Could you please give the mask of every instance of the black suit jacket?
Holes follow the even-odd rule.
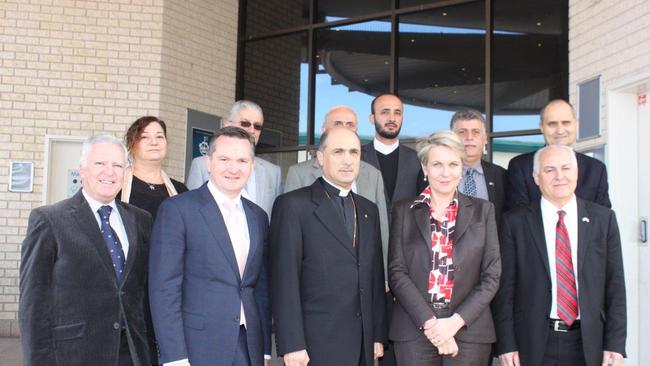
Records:
[[[397,178],[396,185],[392,197],[392,202],[396,202],[401,199],[405,198],[418,196],[427,185],[423,178],[422,168],[416,152],[412,149],[401,144],[398,146],[399,152]],[[375,148],[372,141],[362,146],[361,150],[362,154],[361,159],[381,171]],[[390,212],[391,202],[387,191],[386,200],[388,209]]]
[[[500,288],[493,303],[493,310],[497,333],[497,355],[518,350],[522,365],[541,365],[549,331],[549,317],[552,299],[550,273],[549,265],[540,204],[535,203],[527,207],[520,207],[505,213],[501,228],[501,255],[503,267]],[[578,256],[577,277],[582,341],[586,365],[600,365],[602,361],[602,351],[607,350],[625,354],[626,326],[626,300],[620,237],[614,212],[607,208],[578,198]]]
[[[455,335],[458,340],[474,343],[490,343],[495,341],[495,331],[489,305],[498,288],[501,267],[499,255],[499,245],[492,204],[482,199],[472,198],[459,194],[459,206],[456,224],[452,237],[454,241],[452,257],[455,270],[453,294],[450,305],[452,312],[458,313],[467,324]],[[390,324],[390,339],[396,341],[412,341],[421,333],[419,327],[434,316],[430,303],[428,288],[429,273],[432,269],[431,230],[428,205],[420,203],[412,207],[415,197],[394,203],[389,249],[389,283],[396,300]]]
[[[508,168],[509,193],[507,197],[506,209],[511,209],[518,206],[526,206],[532,203],[540,201],[541,195],[540,191],[533,178],[533,160],[535,152],[525,153],[510,160]],[[598,160],[583,154],[576,152],[576,156],[578,165],[578,180],[575,193],[577,197],[611,208],[611,204],[608,193],[608,188],[607,173],[605,165]]]
[[[508,187],[507,171],[503,168],[495,164],[482,160],[481,159],[481,164],[486,182],[485,181],[487,189],[489,201],[493,203],[494,207],[496,221],[497,225],[500,221],[505,206],[506,194]]]
[[[135,365],[150,365],[150,358],[146,322],[149,311],[146,307],[148,248],[152,217],[145,211],[117,200],[116,204],[127,233],[129,244],[124,278],[121,286],[117,282],[110,256],[95,216],[80,190],[72,197],[55,204],[34,209],[30,215],[27,234],[22,245],[19,317],[24,365],[117,365],[120,336],[120,318],[126,323],[129,342]]]
[[[344,224],[337,210],[325,190],[322,179],[318,179],[312,185],[280,195],[275,202],[272,215],[270,240],[272,308],[276,329],[276,339],[280,355],[304,349],[308,352],[311,366],[358,365],[363,340],[364,365],[373,366],[373,342],[386,342],[386,332],[383,267],[377,206],[361,196],[352,193],[356,203],[359,241],[357,250],[352,248],[352,238],[343,230]]]

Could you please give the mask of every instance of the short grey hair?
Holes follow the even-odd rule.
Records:
[[[458,137],[453,131],[443,130],[431,134],[430,136],[418,139],[416,146],[417,155],[422,165],[426,166],[429,161],[429,153],[432,148],[440,146],[447,147],[459,155],[463,164],[465,164],[467,159],[467,155],[463,144]]]
[[[351,130],[344,127],[333,127],[335,128],[330,128],[326,130],[321,134],[319,142],[318,151],[323,152],[325,152],[324,151],[326,147],[328,138],[331,131],[336,129],[337,128],[345,129],[345,130],[349,131],[354,134],[359,141],[360,143],[360,138],[356,132]]]
[[[94,145],[101,144],[112,144],[118,146],[123,151],[125,164],[128,164],[128,153],[126,148],[122,140],[112,135],[106,134],[99,134],[97,135],[90,136],[84,140],[81,153],[80,160],[80,165],[85,167],[87,164],[87,158]]]
[[[234,103],[231,108],[229,112],[228,121],[234,121],[239,114],[241,110],[250,109],[254,110],[258,112],[263,115],[262,109],[257,103],[247,100],[239,100]]]
[[[461,108],[455,112],[450,121],[450,129],[454,131],[454,126],[457,122],[461,121],[478,120],[482,123],[482,128],[484,135],[486,132],[485,125],[486,121],[482,113],[477,110],[468,108]]]
[[[337,105],[332,107],[326,112],[324,116],[323,125],[325,125],[327,121],[329,116],[333,111],[341,109],[345,109],[351,111],[354,116],[356,121],[358,122],[358,117],[356,113],[351,107],[344,105]]]
[[[573,165],[577,167],[577,160],[575,152],[571,147],[564,145],[553,144],[555,145],[548,145],[536,151],[534,155],[533,168],[533,174],[536,175],[539,173],[540,166],[540,162],[541,154],[546,151],[552,149],[558,149],[563,150],[568,153],[571,157],[571,161]]]

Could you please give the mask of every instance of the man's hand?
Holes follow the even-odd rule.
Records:
[[[284,366],[307,366],[310,360],[308,354],[306,350],[301,350],[299,351],[292,352],[284,355]]]
[[[503,354],[498,356],[499,362],[501,366],[521,366],[517,350],[516,352],[511,352]]]
[[[390,292],[390,288],[387,281],[386,283],[385,281],[385,292],[388,293]]]
[[[264,362],[264,366],[270,366],[270,361],[269,359],[265,359]]]
[[[464,320],[457,314],[455,314],[448,318],[437,319],[433,322],[427,321],[424,326],[424,332],[426,337],[437,347],[440,345],[445,343],[455,336],[459,329],[464,325]]]
[[[380,342],[375,342],[374,345],[374,359],[379,359],[377,358],[383,357],[384,353],[384,347],[382,343]]]
[[[452,336],[452,338],[448,340],[448,341],[437,346],[439,356],[440,355],[450,355],[451,357],[455,357],[458,353],[459,350],[454,338]]]
[[[608,351],[604,351],[603,354],[603,359],[602,366],[618,366],[623,365],[624,361],[622,354],[616,352]]]

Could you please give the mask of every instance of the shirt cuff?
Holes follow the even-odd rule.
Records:
[[[264,358],[264,360],[271,360],[272,356],[271,358],[271,355],[266,355],[265,353]]]
[[[187,358],[185,359],[179,360],[166,363],[163,364],[163,366],[171,366],[187,364],[189,361]]]

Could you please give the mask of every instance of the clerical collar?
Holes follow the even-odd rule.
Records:
[[[397,140],[394,144],[388,145],[385,144],[380,141],[375,137],[373,141],[373,145],[375,150],[380,153],[384,155],[387,155],[391,153],[396,150],[399,146],[399,140]]]
[[[335,189],[338,190],[337,195],[341,197],[347,197],[351,189],[345,189],[338,186],[329,181],[328,179],[323,176],[323,180],[330,186]]]

